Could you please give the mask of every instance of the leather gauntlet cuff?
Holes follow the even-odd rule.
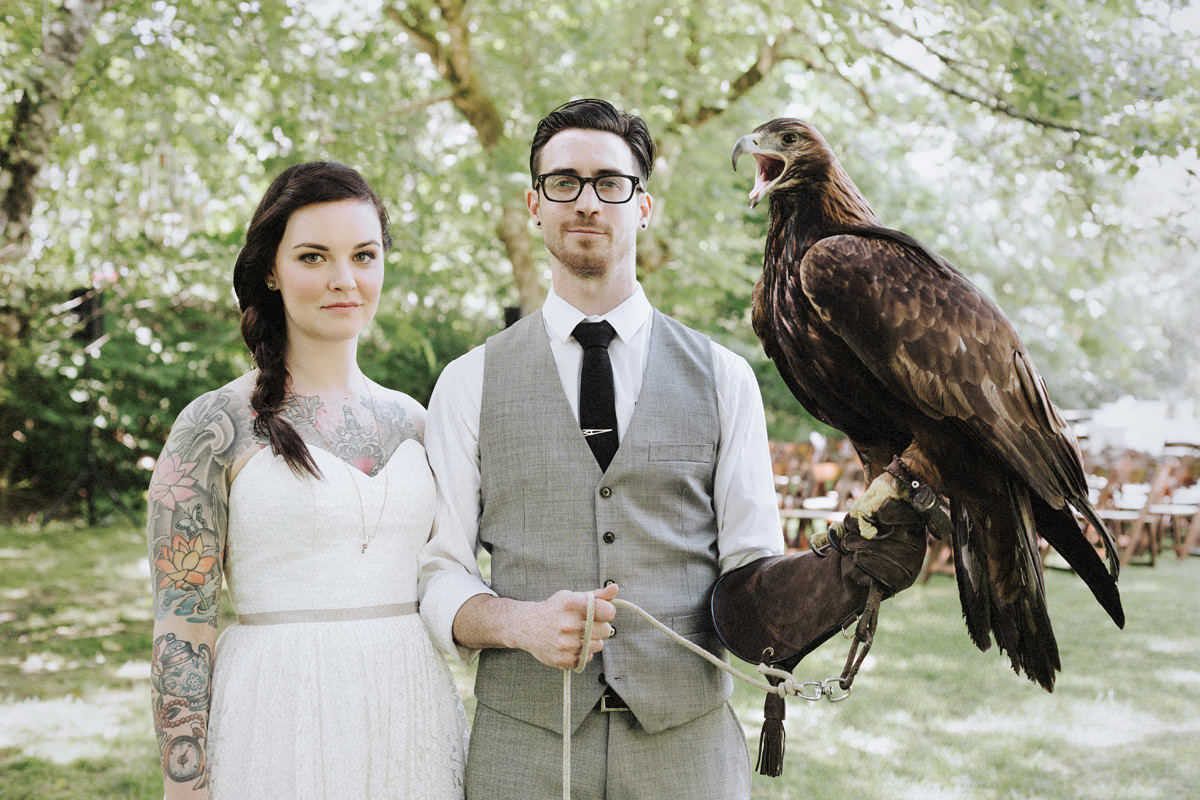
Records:
[[[824,559],[807,552],[762,558],[722,575],[713,587],[711,609],[715,631],[726,648],[736,656],[748,662],[782,666],[790,670],[806,655],[853,621],[865,608],[869,586],[849,556],[834,553]]]

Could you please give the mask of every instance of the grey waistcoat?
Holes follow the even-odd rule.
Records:
[[[491,554],[492,586],[501,596],[540,602],[559,589],[590,590],[612,580],[620,585],[619,597],[633,602],[707,650],[724,655],[712,631],[707,607],[709,592],[719,573],[713,480],[720,430],[710,344],[706,338],[655,310],[642,387],[630,422],[609,469],[603,475],[571,412],[551,352],[540,311],[487,341],[480,424],[481,500],[480,542]],[[578,726],[609,683],[623,698],[650,734],[687,722],[721,705],[731,693],[729,677],[667,638],[630,611],[617,610],[616,634],[582,674],[573,676],[572,718]],[[561,674],[521,650],[487,649],[481,654],[475,689],[478,700],[501,713],[561,733]]]

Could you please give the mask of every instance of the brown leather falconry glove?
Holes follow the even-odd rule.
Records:
[[[711,602],[714,627],[726,648],[743,660],[794,668],[801,658],[855,619],[866,607],[872,577],[888,597],[910,586],[919,574],[925,555],[927,517],[939,513],[935,494],[922,484],[915,488],[886,471],[875,479],[841,524],[831,527],[827,541],[823,533],[813,537],[813,553],[796,553],[759,559],[723,575],[714,586]]]
[[[911,586],[922,568],[926,546],[926,522],[936,531],[948,524],[931,489],[908,478],[898,460],[872,482],[865,494],[854,504],[842,525],[831,526],[827,537],[813,537],[813,552],[765,557],[722,575],[715,584],[710,602],[715,631],[727,649],[741,659],[791,669],[807,654],[862,615],[840,687],[846,692],[871,642],[879,600]],[[771,693],[767,698],[757,768],[763,774],[777,776],[782,772],[784,698]]]

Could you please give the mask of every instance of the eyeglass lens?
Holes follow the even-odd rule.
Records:
[[[543,177],[543,191],[548,199],[558,202],[569,202],[575,200],[581,193],[584,186],[588,183],[592,184],[599,199],[604,202],[613,203],[625,203],[631,198],[635,188],[635,182],[627,176],[619,175],[608,175],[588,178],[567,174],[548,174]]]

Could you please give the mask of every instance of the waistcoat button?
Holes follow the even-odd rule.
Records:
[[[615,541],[615,534],[611,531],[607,531],[603,533],[602,538],[604,542],[610,544]]]
[[[612,495],[612,490],[609,486],[605,486],[600,488],[599,493],[602,498],[608,498]]]

